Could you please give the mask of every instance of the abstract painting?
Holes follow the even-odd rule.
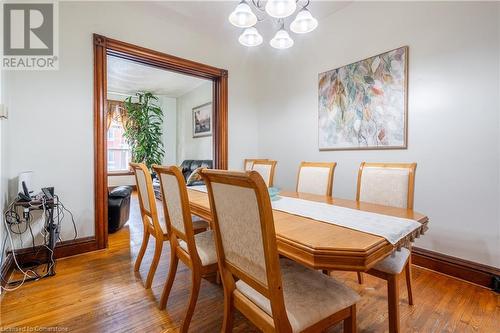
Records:
[[[407,149],[407,85],[408,47],[406,46],[387,52],[332,70],[319,74],[319,150],[372,149]]]
[[[212,128],[211,124],[212,112],[212,103],[210,102],[196,107],[192,109],[193,115],[193,138],[208,136],[212,135]]]

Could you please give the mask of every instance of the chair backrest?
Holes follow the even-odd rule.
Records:
[[[130,166],[134,172],[135,177],[137,186],[141,215],[144,223],[148,223],[158,234],[162,234],[162,229],[159,223],[158,215],[157,211],[156,200],[153,188],[151,175],[148,169],[145,164],[139,163],[130,163]]]
[[[252,166],[252,170],[257,171],[262,177],[267,187],[272,187],[274,178],[275,169],[277,162],[272,160],[267,160],[265,161],[258,161],[254,162]]]
[[[214,232],[221,275],[226,289],[230,285],[234,286],[234,276],[242,280],[262,295],[270,300],[274,320],[286,318],[282,289],[281,274],[277,249],[272,208],[267,187],[259,173],[254,171],[244,172],[234,172],[218,170],[203,170],[202,175],[207,185],[214,225]]]
[[[257,162],[264,162],[269,160],[267,159],[245,159],[244,162],[244,171],[251,171],[254,163]]]
[[[198,258],[194,237],[194,233],[188,195],[185,181],[181,169],[176,166],[165,166],[153,165],[153,169],[157,174],[160,181],[160,186],[162,194],[164,214],[167,226],[167,230],[171,237],[171,241],[173,235],[176,242],[178,237],[187,243],[189,252],[188,254],[193,257],[193,253]]]
[[[414,190],[416,163],[369,163],[363,162],[359,168],[356,200],[396,207],[413,209],[414,199]]]
[[[331,196],[332,196],[333,182],[334,171],[336,166],[336,162],[306,162],[302,161],[300,165],[297,178],[296,192],[300,192]]]

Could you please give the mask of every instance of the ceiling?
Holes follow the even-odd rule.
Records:
[[[134,94],[138,91],[150,91],[156,94],[172,97],[179,97],[208,81],[197,78],[171,72],[114,57],[108,57],[108,92],[114,92],[122,94]],[[214,38],[221,38],[228,41],[232,41],[239,46],[237,39],[242,30],[231,25],[228,20],[228,16],[240,1],[155,1],[148,4],[154,8],[155,14],[160,15],[166,19],[173,19],[172,15],[176,15],[175,20],[195,27],[201,33]],[[317,18],[321,27],[321,20],[349,5],[353,1],[326,1],[312,0],[308,8],[313,15]],[[267,18],[256,26],[266,41],[270,40],[278,28],[276,21]],[[291,22],[293,16],[285,21],[288,26]],[[307,0],[299,0],[301,4]],[[268,15],[259,15],[265,17]]]
[[[228,20],[229,15],[236,7],[239,1],[159,1],[153,3],[159,10],[164,9],[171,13],[173,12],[181,16],[190,23],[201,28],[200,30],[211,34],[219,34],[225,37],[232,36],[236,36],[235,43],[242,30],[231,25]],[[312,14],[316,17],[321,25],[321,19],[326,17],[342,9],[353,1],[329,1],[311,0],[308,8]],[[278,28],[276,20],[270,20],[268,15],[259,15],[257,10],[253,11],[260,17],[266,17],[266,19],[255,26],[263,36],[268,39],[272,37]],[[290,24],[294,17],[294,15],[286,19],[286,25]],[[299,4],[307,2],[305,0],[299,0]],[[248,0],[249,4],[252,1]],[[255,8],[251,5],[252,9]]]
[[[115,93],[129,95],[133,95],[139,91],[149,91],[157,95],[163,95],[175,98],[179,97],[209,81],[153,67],[111,56],[107,56],[107,85],[108,93]]]

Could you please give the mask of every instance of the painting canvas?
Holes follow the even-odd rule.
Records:
[[[319,74],[319,150],[358,149],[394,149],[407,147],[407,81],[408,47],[403,47],[323,73]]]
[[[212,103],[211,102],[204,104],[197,107],[193,108],[193,138],[208,136],[212,135],[212,125],[211,121],[212,115]]]

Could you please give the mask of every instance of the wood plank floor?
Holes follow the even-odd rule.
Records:
[[[180,262],[176,278],[166,311],[160,311],[157,307],[168,270],[169,246],[165,246],[151,290],[144,290],[143,285],[152,255],[153,243],[149,246],[139,274],[133,273],[133,266],[141,241],[142,227],[139,219],[137,201],[135,196],[132,201],[131,219],[126,227],[109,237],[109,249],[59,260],[56,267],[57,275],[40,281],[27,283],[17,291],[2,294],[0,309],[0,331],[10,328],[43,327],[58,327],[59,331],[80,332],[176,332],[181,322],[189,295],[190,273]],[[403,332],[485,332],[500,333],[500,296],[489,290],[417,267],[413,267],[415,306],[408,306],[406,288],[401,280],[401,326]],[[386,332],[388,326],[385,282],[365,275],[365,285],[357,285],[355,273],[334,273],[335,277],[341,280],[360,293],[362,299],[358,305],[358,332]],[[220,285],[204,280],[190,329],[191,332],[219,332],[222,323],[223,293]],[[256,328],[241,315],[237,313],[234,332],[257,332]],[[328,332],[342,332],[340,324],[331,328]]]

